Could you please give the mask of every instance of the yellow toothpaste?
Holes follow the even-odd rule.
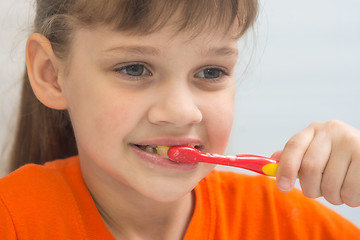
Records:
[[[171,146],[157,146],[156,148],[157,154],[164,156],[167,156],[167,153],[170,147]]]

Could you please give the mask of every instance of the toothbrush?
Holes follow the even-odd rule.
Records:
[[[172,146],[174,147],[159,148],[159,150],[162,154],[167,153],[167,155],[171,160],[182,163],[192,163],[203,162],[222,165],[236,167],[245,169],[253,171],[263,175],[272,176],[276,177],[276,172],[278,164],[278,160],[266,157],[255,155],[248,154],[232,155],[227,155],[227,156],[216,154],[204,153],[192,147],[186,146]]]

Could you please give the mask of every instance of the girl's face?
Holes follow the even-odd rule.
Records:
[[[83,175],[88,184],[105,184],[114,188],[127,189],[157,201],[172,201],[180,198],[190,192],[198,182],[212,170],[213,165],[203,163],[195,164],[179,164],[153,152],[153,146],[162,145],[182,145],[197,146],[203,151],[222,154],[225,150],[230,133],[233,117],[234,86],[233,71],[237,58],[237,41],[230,35],[203,32],[194,38],[189,34],[183,33],[175,34],[169,27],[145,36],[134,36],[111,30],[103,26],[92,29],[81,29],[76,31],[69,61],[70,68],[59,81],[65,96],[76,136]]]

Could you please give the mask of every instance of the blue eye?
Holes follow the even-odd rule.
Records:
[[[196,74],[195,73],[195,77],[209,79],[215,79],[220,78],[223,74],[227,75],[227,74],[224,70],[217,68],[207,68],[201,71]]]
[[[116,69],[116,70],[114,71],[121,72],[132,77],[134,77],[147,76],[152,75],[150,71],[142,64],[130,64]]]

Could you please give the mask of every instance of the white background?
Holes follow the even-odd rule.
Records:
[[[333,119],[340,119],[360,129],[360,0],[344,0],[340,1],[330,0],[306,0],[300,1],[278,0],[267,1],[262,0],[259,19],[255,29],[255,39],[247,42],[253,57],[244,75],[242,66],[238,70],[238,89],[236,101],[236,114],[233,132],[228,150],[228,154],[249,153],[269,156],[275,151],[282,148],[290,137],[313,121],[323,121]],[[10,140],[12,125],[16,118],[15,111],[24,64],[23,51],[27,35],[30,31],[33,13],[33,2],[28,0],[19,0],[13,1],[1,0],[0,5],[0,145],[5,146]],[[332,206],[328,205],[360,226],[360,208],[352,208],[345,206]],[[247,61],[249,55],[243,55],[239,65]],[[4,170],[4,158],[0,159],[0,170]]]

